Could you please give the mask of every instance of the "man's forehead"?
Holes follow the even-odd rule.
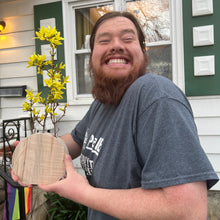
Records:
[[[106,37],[111,35],[113,34],[111,30],[109,30],[103,31],[105,30],[98,32],[96,35],[97,38],[103,37],[107,36]],[[128,29],[121,29],[119,32],[120,35],[123,35],[128,33],[129,35],[129,33],[135,35],[137,34],[135,30],[127,28]]]
[[[97,31],[96,35],[107,33],[111,33],[113,29],[114,30],[117,30],[122,33],[131,33],[136,34],[137,32],[137,30],[133,22],[129,19],[125,17],[116,17],[105,20],[101,23],[98,28]]]

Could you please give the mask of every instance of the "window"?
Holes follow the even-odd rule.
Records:
[[[90,78],[89,67],[89,58],[90,54],[89,45],[89,40],[92,28],[97,19],[101,16],[110,11],[117,10],[126,10],[134,14],[138,18],[146,37],[146,44],[147,54],[149,58],[149,62],[148,71],[157,74],[162,75],[172,80],[177,84],[181,84],[183,80],[179,83],[176,74],[177,72],[183,74],[182,53],[181,49],[182,45],[181,42],[182,38],[180,37],[180,47],[175,39],[182,35],[181,31],[177,32],[174,28],[177,22],[179,21],[178,25],[182,27],[181,21],[181,15],[182,5],[181,0],[141,0],[137,1],[125,0],[117,0],[111,1],[107,0],[103,0],[101,5],[99,0],[63,0],[64,4],[64,10],[69,11],[66,16],[66,23],[64,19],[65,40],[67,39],[66,35],[71,37],[65,46],[66,54],[66,66],[71,67],[68,74],[73,84],[69,90],[73,93],[68,95],[68,100],[84,100],[92,97],[90,93],[92,87]],[[179,62],[178,59],[182,61]]]
[[[76,8],[75,11],[75,19],[76,25],[75,23],[76,31],[75,29],[76,39],[75,61],[76,65],[76,80],[77,94],[80,95],[85,94],[89,94],[91,90],[92,85],[89,73],[89,58],[90,54],[89,47],[89,42],[92,29],[96,21],[104,14],[113,10],[113,5],[104,5],[100,6],[81,8]]]
[[[137,17],[144,32],[145,33],[147,54],[149,58],[149,62],[148,71],[157,74],[162,75],[172,80],[172,61],[171,57],[172,57],[171,53],[172,49],[171,50],[172,45],[170,39],[171,39],[170,12],[170,7],[169,0],[142,0],[140,1],[129,1],[126,5],[127,11],[133,14]]]

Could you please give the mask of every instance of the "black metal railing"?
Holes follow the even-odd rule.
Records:
[[[25,117],[26,118],[22,118],[3,120],[2,123],[3,133],[1,139],[2,144],[3,142],[3,169],[0,169],[0,177],[4,179],[5,201],[6,210],[6,214],[7,220],[9,220],[8,199],[7,184],[9,184],[13,187],[17,189],[18,189],[19,199],[20,220],[24,220],[26,219],[25,210],[25,206],[24,189],[21,185],[13,181],[10,174],[10,170],[9,166],[11,165],[11,155],[13,154],[14,148],[12,142],[14,140],[18,140],[18,142],[21,138],[21,125],[25,126],[24,127],[22,136],[27,138],[27,127],[29,122],[29,118]]]

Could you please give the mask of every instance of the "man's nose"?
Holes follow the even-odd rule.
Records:
[[[117,39],[112,40],[111,47],[111,51],[114,52],[123,51],[124,50],[124,46],[122,42],[121,43],[120,39],[116,38]]]

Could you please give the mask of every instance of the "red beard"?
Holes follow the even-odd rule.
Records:
[[[145,74],[147,65],[147,57],[143,65],[138,73],[134,73],[130,74],[127,76],[119,78],[111,78],[107,77],[103,74],[101,72],[93,74],[93,79],[94,83],[92,91],[92,94],[94,98],[107,105],[113,105],[118,106],[124,94],[130,85],[139,77]],[[92,72],[92,67],[90,68],[91,72]]]

